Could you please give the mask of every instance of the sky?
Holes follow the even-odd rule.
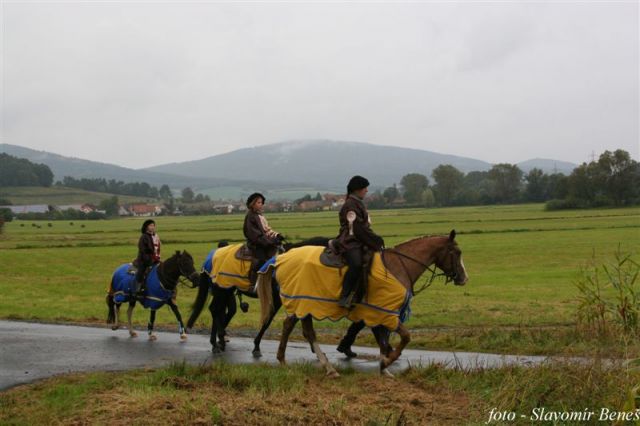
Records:
[[[550,1],[324,2],[22,1],[0,0],[2,89],[1,142],[64,155],[136,168],[205,158],[239,149],[293,140],[327,139],[422,149],[498,163],[515,163],[535,157],[583,163],[608,150],[623,149],[639,160],[639,54],[639,7],[637,1]]]

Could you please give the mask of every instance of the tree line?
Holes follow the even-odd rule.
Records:
[[[369,203],[371,208],[382,208],[402,205],[409,206],[448,206],[504,204],[527,202],[547,202],[546,209],[579,208],[635,205],[640,204],[640,163],[632,159],[627,151],[617,149],[615,152],[605,151],[598,160],[583,164],[575,168],[569,176],[560,173],[546,174],[542,170],[535,168],[525,174],[517,165],[503,163],[494,165],[489,171],[473,171],[465,174],[451,165],[440,165],[433,170],[431,175],[433,183],[425,175],[418,173],[411,173],[402,177],[399,188],[396,184],[374,194]]]
[[[26,159],[15,157],[5,153],[0,153],[0,186],[37,186],[50,187],[53,182],[53,174],[50,168],[43,164],[36,164]]]

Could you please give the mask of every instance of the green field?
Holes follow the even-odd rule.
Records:
[[[103,200],[111,198],[113,194],[88,191],[76,188],[60,187],[55,186],[51,187],[0,187],[0,198],[8,200],[14,205],[40,204],[57,205],[83,204],[86,203],[97,205]],[[118,195],[119,202],[124,203],[147,202],[157,202],[157,200],[134,196]]]
[[[436,342],[416,339],[411,346],[472,348],[455,343],[471,330],[480,330],[484,334],[495,334],[495,330],[530,328],[571,327],[576,320],[577,290],[574,283],[594,253],[597,261],[609,260],[617,248],[638,258],[640,250],[640,208],[546,212],[541,204],[502,206],[372,211],[373,228],[385,238],[387,247],[424,234],[445,234],[455,228],[470,281],[462,288],[437,281],[427,290],[414,298],[408,327],[415,331],[429,331]],[[118,265],[134,259],[141,219],[74,222],[62,221],[43,222],[15,221],[6,224],[0,240],[0,291],[3,295],[0,307],[0,317],[12,319],[101,323],[106,319],[105,293],[112,272]],[[212,248],[222,239],[242,241],[242,215],[175,217],[157,217],[158,231],[163,243],[163,257],[167,257],[175,250],[186,249],[193,255],[198,267]],[[337,212],[268,214],[270,225],[293,240],[319,236],[334,236],[337,232]],[[258,304],[253,300],[249,314],[239,313],[231,323],[236,332],[249,333],[258,325]],[[195,296],[195,290],[180,288],[178,303],[185,317]],[[346,327],[346,323],[323,322],[317,327],[337,335]],[[158,314],[158,324],[175,327],[173,315],[167,308]],[[139,325],[146,323],[149,313],[137,308],[134,318]],[[197,325],[207,327],[211,318],[205,309]],[[271,331],[277,333],[282,325],[277,320]],[[500,345],[474,348],[500,350]]]

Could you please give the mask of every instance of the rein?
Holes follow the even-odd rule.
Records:
[[[414,262],[420,265],[430,272],[431,272],[431,276],[418,290],[414,290],[412,294],[416,295],[430,287],[436,277],[444,276],[446,279],[445,284],[446,284],[454,280],[457,275],[457,266],[454,261],[454,267],[456,267],[456,271],[451,275],[443,271],[442,273],[437,273],[436,266],[428,265],[420,260],[399,251],[393,248],[385,249],[385,250],[395,254],[400,257],[400,263],[402,266],[406,275],[411,279],[409,272],[402,258],[405,258]],[[416,283],[422,274],[421,274],[415,279]]]

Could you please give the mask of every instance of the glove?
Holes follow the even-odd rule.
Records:
[[[285,237],[281,234],[277,234],[276,237],[276,241],[279,245],[280,244],[285,240]]]

